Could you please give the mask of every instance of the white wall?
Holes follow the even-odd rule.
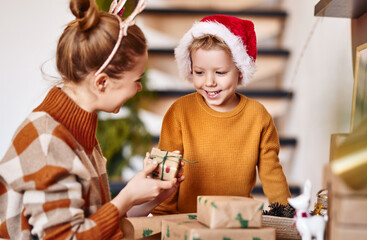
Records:
[[[322,166],[329,161],[330,135],[334,133],[349,132],[352,99],[353,77],[351,43],[351,20],[342,18],[326,18],[314,17],[314,7],[319,0],[284,0],[284,7],[289,12],[283,46],[291,51],[291,56],[286,74],[286,86],[292,88],[295,94],[284,126],[286,134],[299,138],[292,169],[288,176],[289,182],[303,184],[308,177],[313,182],[313,193],[322,187]],[[295,76],[296,66],[305,45],[313,28],[313,33]],[[314,29],[316,20],[318,23]]]
[[[16,1],[7,1],[3,3],[0,9],[0,30],[1,34],[0,43],[0,79],[1,83],[0,92],[0,159],[4,155],[14,132],[18,126],[23,120],[41,101],[52,83],[48,80],[43,79],[40,69],[41,65],[48,60],[55,58],[57,41],[63,30],[66,23],[72,19],[72,15],[69,10],[68,4],[68,0],[18,0]],[[48,62],[45,66],[47,73],[55,76],[55,72]]]
[[[289,14],[287,19],[284,46],[291,51],[291,55],[286,76],[287,87],[292,87],[295,93],[287,119],[284,124],[285,134],[299,138],[291,173],[287,173],[289,182],[303,184],[306,178],[310,178],[314,185],[314,189],[321,187],[322,167],[329,159],[329,143],[331,133],[349,132],[349,125],[353,83],[350,30],[350,19],[326,18],[320,19],[294,78],[295,67],[312,28],[317,19],[314,15],[314,7],[318,0],[284,0],[284,6]],[[57,41],[64,28],[65,24],[73,18],[68,7],[68,0],[20,0],[16,1],[7,1],[0,9],[0,28],[1,34],[0,43],[0,77],[1,81],[0,94],[0,158],[5,153],[15,129],[32,109],[38,105],[46,93],[51,83],[43,79],[40,70],[42,63],[55,56]],[[55,74],[48,68],[47,73]]]

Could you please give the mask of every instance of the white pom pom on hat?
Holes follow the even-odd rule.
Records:
[[[180,76],[187,80],[192,81],[192,76],[190,55],[189,48],[194,39],[208,34],[218,37],[224,41],[231,51],[233,58],[233,60],[242,75],[241,83],[246,84],[251,80],[255,70],[255,62],[257,54],[256,35],[254,28],[254,24],[250,20],[245,20],[230,16],[224,15],[211,15],[213,16],[204,17],[200,22],[196,22],[192,27],[182,38],[178,46],[175,50],[175,56],[178,66]]]

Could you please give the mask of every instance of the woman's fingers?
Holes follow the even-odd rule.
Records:
[[[154,170],[157,166],[158,165],[157,161],[152,161],[154,162],[148,163],[146,164],[144,169],[142,170],[145,174],[147,176],[154,171]]]
[[[180,184],[185,178],[185,176],[181,176],[180,178],[177,178],[177,180]]]
[[[156,180],[159,181],[158,184],[158,186],[162,189],[169,189],[175,186],[175,185],[177,181],[177,179],[175,178],[169,181],[166,181]]]
[[[179,170],[177,174],[177,178],[179,182],[182,182],[184,178],[183,174],[184,172],[184,167],[185,163],[184,161],[180,161],[180,163]]]
[[[148,152],[146,152],[146,155],[143,161],[143,165],[145,169],[145,166],[149,164],[150,161],[148,161],[150,157],[150,153]]]

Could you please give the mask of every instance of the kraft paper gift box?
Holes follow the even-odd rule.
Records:
[[[262,214],[264,203],[254,199],[245,197],[231,196],[198,196],[197,201],[197,213],[198,217],[197,220],[202,223],[211,228],[242,228],[261,227],[262,223]]]
[[[144,168],[150,163],[154,161],[158,161],[158,165],[156,169],[152,172],[151,176],[158,179],[165,180],[171,180],[177,176],[178,170],[180,166],[180,160],[181,162],[180,154],[173,152],[164,151],[157,148],[153,148],[151,152],[150,157],[147,162],[144,162]]]
[[[245,229],[239,228],[234,229],[230,228],[226,229],[211,229],[199,222],[195,220],[181,221],[183,220],[163,220],[162,227],[161,240],[192,240],[196,239],[205,240],[235,240],[239,239],[244,240],[276,240],[276,233],[274,228],[249,228]]]
[[[327,208],[328,218],[326,234],[328,240],[350,239],[357,240],[365,240],[367,235],[367,187],[364,187],[357,190],[351,187],[339,176],[332,171],[330,164],[324,165],[323,180],[323,185],[328,189],[328,210]]]
[[[152,238],[153,239],[161,233],[162,225],[162,221],[165,220],[173,219],[181,221],[185,221],[195,219],[197,217],[196,213],[189,213],[187,214],[176,214],[166,215],[147,217],[139,217],[121,218],[120,224],[120,228],[123,233],[123,239],[148,239]]]

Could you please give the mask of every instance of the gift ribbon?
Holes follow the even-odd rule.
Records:
[[[168,151],[166,151],[165,156],[161,157],[163,156],[153,155],[150,156],[152,157],[157,157],[162,158],[162,162],[158,163],[158,164],[162,163],[161,180],[163,180],[164,172],[164,166],[166,161],[169,160],[173,161],[175,160],[169,159],[167,159],[167,157],[171,157],[179,159],[184,161],[188,163],[192,163],[194,164],[199,162],[192,162],[182,158],[181,157],[172,155],[173,156],[168,156]]]

